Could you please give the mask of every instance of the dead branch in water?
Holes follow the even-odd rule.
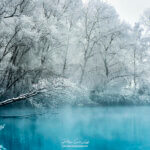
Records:
[[[8,99],[1,102],[0,103],[0,107],[3,106],[16,102],[27,99],[28,98],[35,96],[41,93],[43,89],[38,89],[40,90],[35,90],[25,94],[23,94],[15,98]]]

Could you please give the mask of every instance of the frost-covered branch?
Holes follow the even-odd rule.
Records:
[[[25,100],[29,98],[33,97],[43,92],[41,91],[44,89],[38,89],[40,90],[35,90],[25,94],[23,94],[15,98],[8,99],[1,102],[0,103],[0,107],[3,106],[13,103],[20,101]]]

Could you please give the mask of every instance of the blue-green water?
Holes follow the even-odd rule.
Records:
[[[150,107],[102,107],[80,108],[71,108],[67,107],[62,109],[56,110],[52,113],[51,111],[45,114],[41,115],[37,117],[22,118],[6,118],[0,119],[0,125],[5,125],[4,129],[0,130],[0,150],[2,146],[9,150],[150,150]],[[27,115],[28,111],[25,112]]]

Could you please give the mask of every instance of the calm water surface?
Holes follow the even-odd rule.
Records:
[[[52,150],[150,150],[150,107],[103,107],[81,108],[71,108],[67,107],[67,108],[60,109],[46,113],[37,117],[33,116],[28,118],[21,117],[17,118],[0,118],[0,125],[5,125],[4,129],[0,130],[0,150]],[[24,111],[24,113],[17,111],[13,110],[13,112],[5,111],[0,113],[0,115],[24,115],[31,114],[34,112],[28,111]]]

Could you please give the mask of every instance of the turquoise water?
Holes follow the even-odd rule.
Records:
[[[4,125],[4,128],[0,132],[0,150],[5,148],[8,150],[150,150],[150,107],[102,107],[80,108],[71,108],[67,107],[67,108],[60,109],[52,111],[48,111],[46,114],[40,115],[37,117],[34,116],[25,118],[24,117],[10,118],[0,118],[0,125]],[[14,111],[9,114],[14,115],[18,115],[19,111],[17,109],[17,113]],[[26,111],[23,115],[26,115],[31,113],[30,111]],[[5,113],[5,115],[9,112]]]

